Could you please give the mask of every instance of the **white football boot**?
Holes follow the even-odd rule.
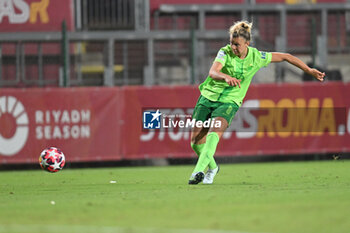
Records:
[[[203,184],[212,184],[214,179],[214,178],[219,171],[220,170],[218,165],[215,169],[208,169],[208,170],[204,177]]]

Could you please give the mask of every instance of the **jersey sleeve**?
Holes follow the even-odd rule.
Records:
[[[268,66],[271,62],[272,57],[272,53],[269,52],[259,51],[260,55],[259,54],[260,58],[259,61],[260,67],[264,67]]]
[[[214,61],[215,63],[215,61],[221,63],[224,67],[226,62],[227,56],[227,55],[225,51],[221,49],[221,51],[220,49]]]

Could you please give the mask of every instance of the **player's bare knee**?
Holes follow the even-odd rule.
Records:
[[[191,136],[191,143],[196,144],[201,144],[205,143],[206,139],[206,136],[208,132],[208,128],[197,128],[196,130],[192,131]]]
[[[220,127],[217,127],[215,123],[214,126],[209,129],[209,132],[213,132],[222,133],[228,128],[228,123],[226,119],[222,117],[217,117],[213,120],[221,122],[220,123]]]
[[[201,130],[197,128],[193,128],[191,132],[191,143],[194,144],[198,144],[199,138],[200,138],[200,134]]]
[[[191,144],[198,144],[199,140],[198,139],[198,133],[197,135],[191,134]]]

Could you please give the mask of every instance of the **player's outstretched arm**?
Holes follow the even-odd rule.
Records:
[[[299,68],[305,72],[311,75],[320,81],[323,81],[324,79],[325,74],[323,71],[323,73],[316,69],[312,68],[311,68],[298,58],[292,55],[287,53],[283,53],[273,52],[271,62],[279,62],[286,61],[295,66]]]

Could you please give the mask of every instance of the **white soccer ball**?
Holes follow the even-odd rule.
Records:
[[[52,173],[62,170],[65,164],[65,157],[62,151],[59,149],[55,147],[49,147],[42,151],[42,152],[39,157],[39,161],[41,168],[49,172],[53,172]]]

